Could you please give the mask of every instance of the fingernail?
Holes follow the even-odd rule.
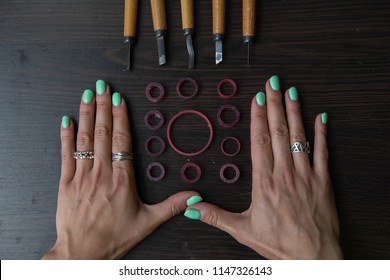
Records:
[[[187,206],[189,206],[193,205],[202,201],[203,199],[202,197],[198,195],[193,195],[195,196],[191,196],[186,202]]]
[[[82,99],[85,104],[87,104],[91,103],[93,98],[93,94],[92,90],[88,89],[86,89],[83,94]]]
[[[321,120],[323,124],[327,124],[328,120],[328,115],[325,111],[323,114],[322,112],[321,119]]]
[[[115,92],[112,96],[112,104],[116,107],[120,106],[121,105],[122,97],[121,99],[121,94],[117,92]]]
[[[196,220],[200,220],[201,215],[200,212],[200,211],[193,209],[187,209],[184,214],[184,216],[190,219]]]
[[[279,91],[280,89],[280,85],[278,76],[275,75],[270,78],[270,82],[271,88],[275,91]]]
[[[96,90],[97,94],[101,95],[105,93],[106,89],[106,85],[105,81],[101,80],[98,80],[96,83]]]
[[[68,128],[70,124],[70,120],[68,116],[64,116],[63,115],[61,124],[63,128]]]
[[[259,106],[264,106],[266,101],[265,98],[265,94],[262,92],[258,92],[256,95],[256,101]]]
[[[291,87],[288,92],[289,96],[292,101],[294,101],[298,100],[298,92],[296,88],[295,87]]]

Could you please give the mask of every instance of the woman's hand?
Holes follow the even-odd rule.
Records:
[[[162,223],[185,209],[187,200],[195,195],[195,201],[199,200],[197,193],[189,191],[181,192],[173,195],[163,202],[155,205],[146,205],[138,198],[132,160],[112,161],[112,153],[124,152],[132,154],[132,143],[127,108],[124,100],[119,93],[114,93],[111,97],[110,86],[100,79],[96,84],[96,95],[90,90],[85,91],[81,100],[78,133],[75,139],[75,125],[68,117],[63,117],[61,130],[62,156],[61,178],[59,188],[56,223],[57,229],[57,240],[52,249],[42,259],[112,259],[119,258],[152,232]],[[77,151],[94,151],[94,159],[73,159],[73,153],[76,149],[75,140],[77,144]]]
[[[294,87],[286,91],[285,96],[287,119],[285,115],[278,77],[273,75],[266,83],[266,95],[260,91],[252,101],[251,116],[251,152],[253,173],[252,178],[252,202],[248,210],[241,213],[231,213],[207,203],[200,203],[188,208],[185,215],[190,218],[198,219],[226,231],[241,243],[248,246],[265,257],[271,259],[336,259],[343,258],[339,244],[339,224],[328,169],[328,152],[326,139],[327,129],[327,114],[323,113],[318,115],[315,121],[315,139],[313,167],[310,163],[307,152],[291,153],[290,147],[294,142],[307,143],[301,116],[301,111],[297,91]]]

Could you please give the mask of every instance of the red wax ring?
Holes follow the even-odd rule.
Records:
[[[227,163],[222,166],[220,170],[220,178],[221,178],[223,182],[231,184],[231,183],[235,183],[239,178],[240,176],[240,172],[238,168],[235,164],[229,163]],[[224,173],[227,168],[233,168],[233,169],[235,172],[235,177],[231,179],[230,180],[226,178]]]
[[[188,184],[192,184],[196,182],[200,179],[201,175],[201,169],[198,164],[191,162],[187,162],[181,169],[181,176],[184,182]],[[188,177],[186,174],[186,170],[191,167],[194,168],[195,168],[196,172],[197,172],[195,177],[192,179],[188,178]]]
[[[149,138],[148,138],[146,142],[145,143],[145,149],[148,154],[152,156],[158,156],[162,154],[165,150],[166,146],[165,142],[161,137],[157,136],[153,136]],[[150,146],[153,140],[154,142],[156,139],[159,143],[160,141],[161,146],[160,150],[154,153],[150,150]]]
[[[236,155],[240,152],[241,146],[240,141],[235,137],[226,137],[221,143],[221,150],[224,155],[229,156],[231,157]],[[228,153],[225,149],[225,143],[228,141],[234,141],[236,143],[237,147],[236,151],[233,153]]]
[[[146,88],[145,94],[148,100],[152,102],[158,102],[163,99],[165,95],[165,91],[163,86],[159,83],[155,82],[151,82]],[[156,97],[154,97],[151,95],[152,91],[154,88],[158,88],[159,90],[158,96]]]
[[[150,110],[145,116],[144,120],[145,124],[148,128],[152,130],[156,130],[162,127],[164,123],[164,118],[161,112],[157,110]],[[155,124],[157,125],[152,125],[151,122],[152,117],[156,117],[159,119],[159,123]]]
[[[222,126],[230,128],[233,127],[238,124],[238,123],[240,119],[240,113],[239,109],[235,106],[234,105],[226,104],[227,105],[223,105],[218,111],[217,116],[218,121]],[[233,110],[236,116],[235,120],[234,121],[230,123],[225,123],[227,122],[223,121],[221,116],[223,112],[223,111],[228,110],[228,109]]]
[[[224,99],[229,99],[233,97],[237,92],[237,86],[235,82],[231,79],[226,79],[222,80],[218,83],[217,90],[220,97]],[[233,87],[233,92],[231,94],[227,94],[223,93],[221,89],[224,84],[225,84],[228,83],[232,85]]]
[[[198,91],[198,86],[197,82],[194,79],[188,77],[180,79],[176,87],[176,90],[179,96],[183,99],[191,99],[197,95]],[[181,91],[181,87],[184,82],[188,82],[187,81],[192,83],[194,87],[194,90],[192,94],[190,95],[183,95]]]
[[[170,145],[174,151],[181,155],[190,157],[192,156],[196,156],[202,154],[210,145],[212,141],[213,135],[213,129],[211,123],[207,117],[205,115],[198,111],[194,110],[185,110],[176,114],[170,121],[168,125],[167,132],[167,138]],[[209,140],[208,141],[206,145],[200,150],[196,152],[188,153],[190,152],[184,152],[178,149],[174,144],[172,140],[171,133],[171,129],[175,121],[181,116],[185,115],[188,114],[193,114],[197,115],[201,117],[206,121],[209,128],[210,134]]]
[[[165,169],[163,165],[161,163],[157,162],[153,162],[149,164],[146,171],[147,177],[152,181],[156,182],[161,180],[165,175]],[[160,172],[159,176],[156,177],[152,176],[151,171],[155,167],[159,169],[160,171]]]

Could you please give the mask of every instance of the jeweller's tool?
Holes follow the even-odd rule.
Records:
[[[225,11],[226,1],[224,0],[213,0],[212,4],[213,22],[213,32],[215,44],[215,63],[218,64],[223,61],[222,42],[224,37],[225,29]]]
[[[165,49],[164,36],[166,36],[167,25],[166,20],[165,4],[165,0],[150,0],[151,6],[153,22],[153,25],[155,33],[157,40],[157,44],[159,61],[159,65],[162,65],[166,63],[166,56]]]
[[[194,13],[193,0],[181,0],[181,4],[182,24],[182,28],[184,32],[184,36],[186,37],[186,44],[189,56],[188,67],[190,69],[194,68],[195,54],[192,41],[192,36],[194,33]]]
[[[135,42],[136,34],[136,30],[137,12],[138,0],[125,0],[124,19],[124,42],[128,49],[128,61],[125,70],[130,71],[131,69],[131,47]]]
[[[254,0],[243,0],[243,39],[245,44],[246,42],[247,46],[247,64],[250,64],[251,52],[251,45],[252,45],[254,41],[255,31],[255,17],[256,1]]]

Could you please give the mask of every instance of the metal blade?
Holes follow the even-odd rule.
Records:
[[[222,48],[223,47],[222,42],[221,40],[216,40],[215,43],[215,60],[216,58],[215,63],[217,64],[221,63],[223,59],[223,55]]]
[[[191,35],[187,35],[186,38],[186,44],[188,52],[189,58],[188,64],[188,68],[190,69],[194,68],[195,55],[192,41],[192,37]]]
[[[159,65],[162,65],[166,63],[166,59],[165,48],[164,37],[162,36],[160,36],[158,37],[157,38],[158,55],[159,59]]]

